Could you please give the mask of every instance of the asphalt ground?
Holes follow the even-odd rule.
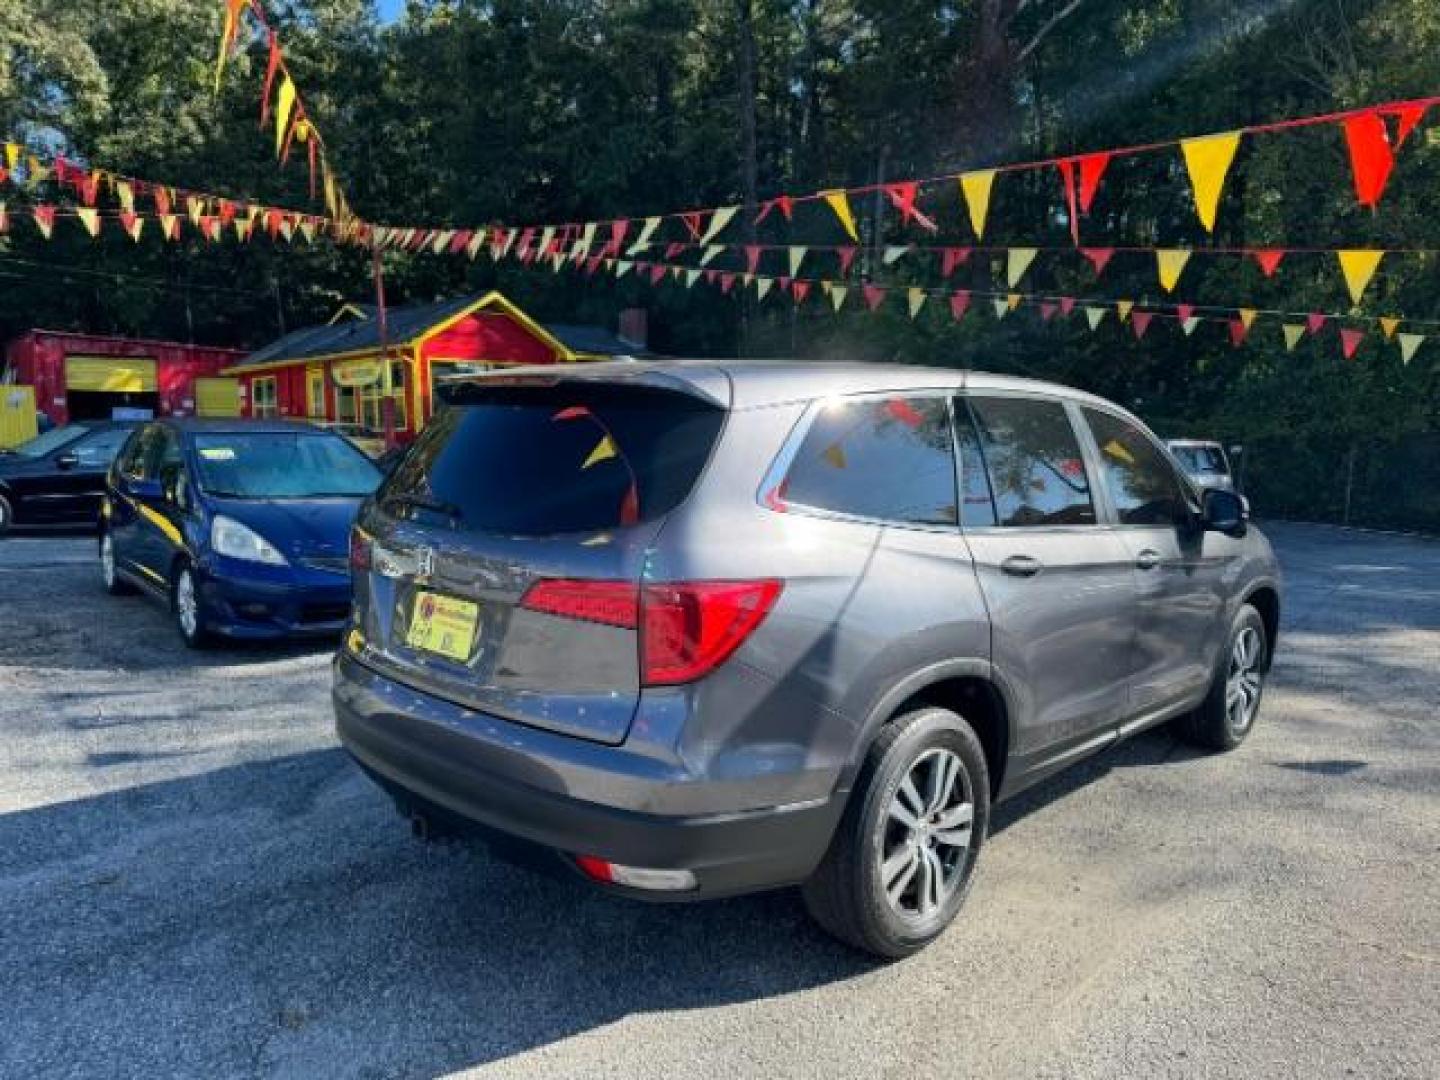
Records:
[[[853,954],[812,927],[792,891],[686,908],[629,903],[498,863],[482,847],[420,844],[336,746],[328,703],[328,655],[322,648],[186,653],[157,604],[104,596],[88,539],[0,539],[0,1077],[414,1077],[464,1073],[524,1077],[1382,1077],[1440,1077],[1440,543],[1295,526],[1271,528],[1289,580],[1281,649],[1255,735],[1232,755],[1199,755],[1160,731],[1136,738],[1000,809],[960,924],[918,958],[885,966]]]

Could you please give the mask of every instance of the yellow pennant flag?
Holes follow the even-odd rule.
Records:
[[[431,250],[433,254],[440,254],[446,250],[453,239],[456,231],[452,229],[438,231],[431,243]]]
[[[8,231],[9,225],[9,221],[5,203],[0,200],[0,234]]]
[[[692,268],[685,271],[685,281],[687,289],[692,288],[696,283],[701,275],[701,271]]]
[[[708,226],[699,241],[703,244],[708,244],[726,228],[739,210],[738,205],[716,209],[712,214]]]
[[[846,468],[847,463],[843,448],[839,442],[832,444],[823,451],[822,455],[827,462],[836,468],[841,469]]]
[[[298,227],[301,234],[307,243],[313,243],[314,235],[314,222],[308,218],[304,218],[300,220]]]
[[[1017,293],[1009,293],[1006,298],[1007,309],[1012,312],[1018,309],[1023,298],[1021,294]]]
[[[725,245],[708,245],[702,252],[699,261],[700,266],[706,266],[725,250]]]
[[[791,246],[788,250],[788,264],[791,277],[798,276],[808,249],[802,246]]]
[[[1181,328],[1186,336],[1190,336],[1200,323],[1200,318],[1196,316],[1188,316],[1181,321]]]
[[[12,172],[17,168],[22,152],[22,147],[18,144],[12,142],[5,144],[5,154],[6,168]]]
[[[193,225],[198,228],[199,227],[200,219],[204,212],[205,207],[205,203],[202,198],[195,196],[189,196],[186,200],[188,215]]]
[[[847,194],[844,190],[836,190],[822,192],[823,197],[837,217],[849,238],[853,241],[858,241],[858,235],[855,222],[851,210]]]
[[[81,223],[92,238],[98,236],[100,229],[100,223],[97,210],[93,208],[77,208],[76,213]]]
[[[1378,321],[1387,340],[1393,340],[1401,322],[1401,319],[1393,317],[1380,317]]]
[[[1135,464],[1135,458],[1125,445],[1118,440],[1112,438],[1102,449],[1106,455],[1132,465]]]
[[[628,260],[617,260],[615,263],[615,275],[617,279],[625,276],[633,267],[633,262]]]
[[[546,257],[550,254],[551,244],[555,236],[556,230],[555,226],[546,226],[542,230],[538,246],[538,253],[542,258]]]
[[[757,299],[763,300],[770,290],[773,285],[773,279],[767,276],[760,276],[755,279],[757,292]]]
[[[253,219],[240,218],[233,219],[232,223],[237,241],[244,242],[249,240],[252,232],[254,223]]]
[[[617,458],[617,449],[611,437],[607,434],[601,440],[592,450],[581,467],[582,471],[606,460]]]
[[[996,174],[995,169],[963,173],[958,180],[968,209],[971,224],[977,238],[983,238],[994,179]]]
[[[179,236],[179,217],[174,214],[160,214],[158,218],[161,228],[162,234],[166,240],[173,241],[177,240]]]
[[[1362,249],[1338,251],[1337,256],[1354,305],[1358,305],[1366,288],[1376,272],[1384,255],[1383,250]]]
[[[925,289],[918,287],[910,287],[907,294],[909,315],[912,320],[916,318],[928,298],[928,294]]]
[[[1306,332],[1305,324],[1286,323],[1281,325],[1287,352],[1295,349]]]
[[[485,242],[486,238],[486,231],[483,229],[476,229],[468,243],[466,248],[468,257],[473,261],[477,258],[479,253]]]
[[[992,300],[992,304],[997,320],[1004,319],[1011,309],[1007,298],[996,298]]]
[[[281,218],[279,225],[279,230],[280,234],[287,243],[292,241],[293,235],[293,226],[289,216]]]
[[[1242,324],[1247,331],[1251,328],[1258,314],[1258,310],[1251,308],[1240,308],[1238,311],[1238,316]]]
[[[295,102],[296,88],[290,76],[286,73],[279,87],[275,111],[275,150],[278,157],[283,149],[285,136],[289,126],[290,114]],[[327,168],[326,173],[327,188],[330,184],[331,179]]]
[[[908,246],[899,245],[897,246],[887,246],[882,254],[882,263],[887,266],[892,265],[907,254],[909,250]]]
[[[37,158],[32,155],[28,158],[27,169],[27,183],[32,189],[38,187],[49,177],[51,170],[41,164]]]
[[[116,194],[123,210],[129,212],[134,212],[134,194],[132,185],[126,181],[117,181],[115,188]]]
[[[1116,302],[1116,310],[1119,321],[1123,324],[1127,321],[1135,305],[1134,300],[1120,300]]]
[[[1084,309],[1089,329],[1093,331],[1096,330],[1106,314],[1108,309],[1102,307],[1086,305]]]
[[[659,227],[662,219],[658,216],[654,216],[645,219],[640,232],[634,244],[629,248],[627,253],[633,256],[644,250]]]
[[[1191,251],[1184,249],[1158,249],[1156,253],[1159,281],[1165,292],[1173,292],[1191,255]]]
[[[1239,145],[1241,133],[1237,131],[1183,140],[1181,146],[1191,183],[1198,215],[1206,231],[1213,233],[1218,205],[1230,167]]]
[[[1425,334],[1400,333],[1398,337],[1402,361],[1408,364],[1425,339]]]
[[[829,294],[833,309],[836,313],[840,311],[845,301],[848,294],[848,287],[844,286],[827,283]]]
[[[1007,282],[1012,289],[1019,283],[1038,253],[1036,248],[1009,248],[1007,254]]]

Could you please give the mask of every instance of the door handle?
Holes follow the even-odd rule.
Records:
[[[1136,556],[1136,565],[1139,569],[1146,570],[1153,569],[1159,565],[1161,561],[1161,557],[1159,553],[1152,549],[1144,549]]]
[[[1000,567],[1003,572],[1012,576],[1026,578],[1036,576],[1043,568],[1043,564],[1035,558],[1025,555],[1016,555],[1007,558],[1001,562]]]

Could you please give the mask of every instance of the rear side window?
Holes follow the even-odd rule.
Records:
[[[1079,442],[1066,410],[1060,402],[1028,398],[968,397],[975,419],[1000,526],[1023,527],[1095,524],[1096,516]]]
[[[667,514],[687,496],[702,471],[722,427],[723,411],[687,394],[641,387],[560,383],[552,387],[477,387],[461,394],[427,426],[421,438],[380,492],[380,506],[393,515],[477,531],[522,535],[541,535],[592,530],[633,524]]]
[[[765,497],[773,505],[797,505],[856,516],[908,524],[950,525],[957,524],[955,460],[946,401],[940,398],[856,398],[827,403],[816,411],[779,488]]]

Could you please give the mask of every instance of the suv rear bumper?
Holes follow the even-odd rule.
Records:
[[[565,776],[575,763],[553,754],[557,739],[584,753],[588,772],[603,769],[608,758],[630,787],[634,765],[624,748],[599,746],[487,717],[474,725],[475,713],[400,686],[343,654],[337,659],[334,700],[338,734],[345,748],[391,796],[403,814],[426,814],[438,809],[447,821],[457,819],[560,854],[573,870],[573,855],[588,855],[633,867],[691,870],[699,886],[688,892],[653,892],[610,885],[605,888],[646,899],[689,900],[725,896],[796,884],[809,877],[827,848],[844,807],[844,797],[724,814],[696,816],[661,815],[577,798],[565,791]]]

